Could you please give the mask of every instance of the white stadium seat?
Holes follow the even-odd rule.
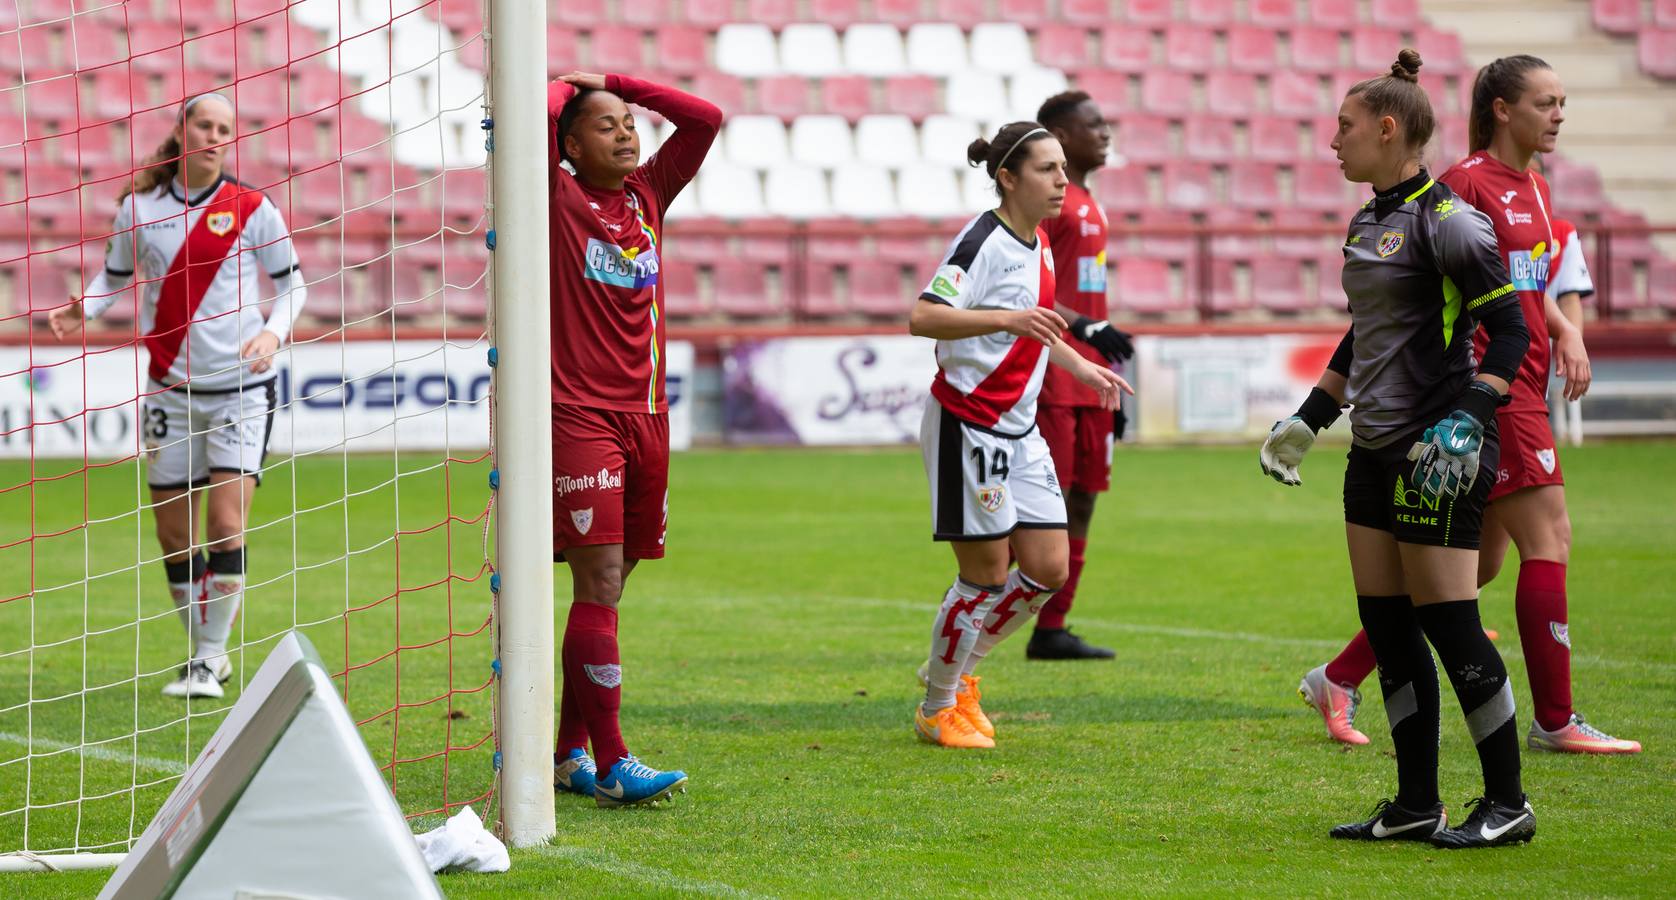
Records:
[[[770,29],[763,25],[753,24],[726,24],[717,31],[714,45],[716,66],[719,71],[741,77],[760,77],[774,75],[780,72],[776,42]]]
[[[925,120],[921,129],[921,155],[924,160],[944,166],[962,167],[967,165],[966,147],[974,140],[981,136],[977,123],[969,119],[945,115],[932,115]]]
[[[926,74],[947,76],[970,69],[965,36],[957,25],[923,23],[912,26],[908,33],[906,48],[908,67],[911,71]]]
[[[856,155],[861,162],[890,167],[899,167],[918,160],[920,156],[918,135],[911,120],[907,116],[893,115],[871,115],[859,119],[855,131]]]
[[[1007,100],[1002,79],[998,74],[965,71],[949,76],[946,91],[946,109],[949,114],[967,118],[981,120],[994,118],[998,113],[1003,113]]]
[[[945,217],[962,215],[968,211],[962,200],[961,191],[955,170],[942,165],[920,162],[916,162],[900,170],[898,174],[898,199],[903,214],[926,217]]]
[[[700,210],[706,215],[732,219],[763,216],[765,210],[759,174],[755,171],[728,163],[709,161],[702,168],[698,183],[698,197]]]
[[[1029,38],[1024,28],[1013,23],[980,23],[972,30],[970,42],[970,55],[973,67],[983,71],[1005,74],[1024,68],[1033,67],[1035,62]]]
[[[850,73],[876,77],[888,77],[906,72],[906,61],[901,33],[893,24],[852,24],[843,35],[844,67]]]
[[[832,215],[832,206],[825,170],[793,163],[772,167],[766,174],[766,196],[768,212],[774,215],[796,219],[814,218]]]
[[[889,171],[881,167],[855,163],[839,166],[834,172],[832,189],[835,211],[842,215],[859,218],[883,218],[896,215],[898,211]]]
[[[789,156],[785,126],[777,116],[743,115],[728,118],[724,131],[724,143],[728,161],[741,166],[762,169],[787,161]]]
[[[1022,120],[1034,120],[1042,102],[1048,98],[1068,89],[1068,81],[1063,72],[1053,69],[1027,68],[1011,76],[1009,86],[1009,106],[1015,118]]]
[[[850,126],[843,117],[827,115],[800,116],[792,122],[790,137],[790,155],[795,162],[824,168],[830,168],[854,160],[853,142]]]
[[[986,170],[980,167],[970,169],[962,175],[962,200],[966,213],[974,215],[985,210],[994,208],[999,205],[999,198],[994,189],[994,183],[987,174]]]
[[[839,74],[844,70],[837,35],[830,25],[802,23],[788,25],[780,36],[780,59],[783,72],[807,76],[819,77]]]

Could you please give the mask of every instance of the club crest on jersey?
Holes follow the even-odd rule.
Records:
[[[979,490],[977,495],[981,506],[990,513],[997,513],[1004,504],[1005,496],[1005,486],[999,486],[990,488],[983,488]]]
[[[236,224],[236,214],[230,211],[210,212],[206,219],[206,226],[211,233],[218,237],[227,235]]]
[[[1384,258],[1389,257],[1399,251],[1403,245],[1405,238],[1404,232],[1398,231],[1387,231],[1382,234],[1377,245],[1377,251],[1380,257]]]
[[[583,667],[586,675],[590,681],[601,687],[609,689],[619,687],[622,682],[621,664],[610,664],[596,665],[584,664]]]
[[[580,535],[587,535],[594,521],[594,511],[592,507],[584,509],[571,511],[570,516],[573,524]]]
[[[1554,449],[1551,448],[1535,451],[1535,456],[1547,474],[1551,474],[1555,471],[1556,457]]]

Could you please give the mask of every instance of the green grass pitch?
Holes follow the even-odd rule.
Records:
[[[703,451],[674,458],[670,559],[646,565],[630,579],[622,614],[626,736],[648,763],[688,770],[691,792],[664,809],[604,811],[569,795],[558,797],[558,835],[551,846],[515,852],[510,874],[442,878],[450,896],[561,895],[1359,895],[1375,893],[1666,895],[1676,861],[1676,444],[1635,442],[1564,451],[1576,540],[1569,581],[1577,706],[1596,723],[1647,745],[1638,759],[1524,754],[1525,778],[1540,822],[1533,846],[1450,856],[1418,845],[1343,845],[1324,836],[1394,791],[1394,763],[1373,684],[1359,720],[1373,744],[1341,750],[1293,692],[1303,671],[1329,657],[1357,628],[1337,495],[1343,450],[1321,447],[1305,465],[1303,487],[1286,490],[1259,475],[1254,449],[1119,450],[1113,493],[1102,499],[1072,625],[1119,652],[1114,663],[1025,663],[1022,635],[997,651],[980,672],[1001,745],[993,752],[951,752],[916,743],[909,718],[934,607],[953,573],[951,553],[929,541],[925,484],[916,452]],[[110,522],[0,554],[0,596],[75,580],[75,585],[0,606],[0,654],[36,643],[35,657],[0,655],[0,735],[32,726],[14,706],[33,696],[33,733],[53,747],[141,732],[137,742],[103,744],[104,754],[35,756],[27,787],[22,764],[0,765],[0,812],[80,796],[111,796],[32,812],[28,843],[37,848],[119,841],[139,832],[172,783],[168,772],[135,765],[130,754],[177,763],[215,727],[213,708],[190,720],[156,693],[181,642],[156,563],[134,571],[135,552],[153,553],[149,521],[134,516],[135,472],[117,469],[41,484],[34,505],[37,532],[68,527],[87,509]],[[391,538],[441,521],[445,491],[464,520],[482,511],[486,467],[408,457],[286,462],[258,495],[252,578],[244,629],[255,636],[299,617],[332,663],[374,660],[394,647],[477,630],[487,610],[475,522]],[[488,692],[435,701],[452,662],[456,686],[480,684],[491,651],[486,633],[386,658],[351,675],[351,709],[362,719],[399,701],[407,706],[362,727],[376,761],[394,765],[403,806],[415,810],[440,801],[445,763],[451,800],[472,796],[487,784],[488,749],[440,753],[448,728],[462,747],[488,728]],[[1479,791],[1476,759],[1452,696],[1445,686],[1441,784],[1452,815]],[[1523,728],[1530,703],[1518,648],[1509,570],[1485,592],[1484,612],[1513,673]],[[108,872],[0,877],[5,896],[91,897]],[[0,544],[30,526],[28,496],[0,497]],[[22,817],[0,815],[0,850],[22,845]],[[353,614],[346,641],[342,610],[396,592],[398,599]],[[27,465],[0,465],[0,485],[28,479]],[[0,737],[0,763],[22,757],[23,746]],[[463,580],[431,587],[450,557]],[[247,677],[261,659],[254,647],[241,662]],[[82,698],[81,684],[114,684]]]

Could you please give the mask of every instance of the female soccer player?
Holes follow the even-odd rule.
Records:
[[[686,787],[683,771],[660,772],[639,762],[626,748],[619,726],[622,676],[617,638],[617,608],[625,580],[638,561],[664,557],[669,442],[665,371],[661,237],[664,211],[698,171],[722,123],[718,107],[674,89],[627,76],[572,73],[553,82],[549,92],[553,435],[555,560],[569,564],[574,595],[562,644],[563,686],[555,758],[555,788],[593,797],[600,807],[655,803]],[[678,128],[646,165],[639,164],[640,144],[631,102],[660,113]]]
[[[142,424],[147,446],[148,484],[171,597],[190,635],[194,650],[175,681],[162,688],[168,697],[219,698],[232,671],[225,648],[241,604],[246,572],[245,529],[269,438],[275,396],[271,357],[288,336],[306,300],[305,284],[285,221],[277,207],[261,193],[225,175],[225,154],[235,134],[234,106],[223,95],[212,93],[190,98],[182,107],[175,127],[121,195],[103,270],[77,299],[49,314],[54,336],[65,340],[110,307],[137,272],[140,278],[139,316],[149,360],[150,393],[143,397]],[[260,273],[267,273],[277,291],[268,317],[258,307]],[[207,518],[198,514],[202,496],[207,496]]]
[[[1107,369],[1090,363],[1059,338],[1066,322],[1053,310],[1055,277],[1052,253],[1040,223],[1060,214],[1066,191],[1065,156],[1057,139],[1035,122],[1016,122],[1003,127],[993,141],[976,139],[967,150],[970,164],[985,167],[1001,198],[1000,206],[973,219],[959,233],[910,314],[910,333],[935,339],[938,367],[921,427],[922,452],[930,486],[935,540],[951,541],[959,572],[934,620],[925,701],[915,711],[915,730],[922,740],[948,747],[993,748],[994,728],[982,711],[974,668],[992,648],[1028,621],[1067,579],[1066,508],[1047,446],[1036,427],[1036,402],[1048,362],[1067,369],[1094,392],[1109,415],[1128,383]],[[1009,573],[1009,548],[1019,567]]]
[[[1380,803],[1370,820],[1332,828],[1335,838],[1428,840],[1445,847],[1489,846],[1531,839],[1535,816],[1522,791],[1513,698],[1503,662],[1479,623],[1476,580],[1482,511],[1495,476],[1498,447],[1494,416],[1524,355],[1529,338],[1488,218],[1430,177],[1418,159],[1435,126],[1429,100],[1418,84],[1419,54],[1405,48],[1389,75],[1355,84],[1342,103],[1334,146],[1347,180],[1372,184],[1375,196],[1350,220],[1342,278],[1353,322],[1326,371],[1297,414],[1277,424],[1259,454],[1264,472],[1287,484],[1298,484],[1297,466],[1318,430],[1336,419],[1344,402],[1352,403],[1352,436],[1343,492],[1347,539],[1360,616],[1377,660],[1398,762],[1397,799]],[[1427,639],[1443,661],[1477,746],[1485,783],[1484,793],[1462,826],[1449,830],[1437,783],[1439,716],[1438,682]],[[1491,338],[1475,373],[1471,334],[1481,321]]]
[[[1569,634],[1565,583],[1571,532],[1557,450],[1548,417],[1547,395],[1550,350],[1568,400],[1579,399],[1587,390],[1591,371],[1582,340],[1581,303],[1567,299],[1564,308],[1546,292],[1557,242],[1548,185],[1531,167],[1534,154],[1554,151],[1566,97],[1557,75],[1539,58],[1521,55],[1499,59],[1484,67],[1475,79],[1469,125],[1471,155],[1440,177],[1466,201],[1490,214],[1501,254],[1507,262],[1533,342],[1513,384],[1510,403],[1497,416],[1504,451],[1486,512],[1478,584],[1488,584],[1501,569],[1509,539],[1519,548],[1520,566],[1514,605],[1533,696],[1533,721],[1526,741],[1532,749],[1584,753],[1639,753],[1640,743],[1616,738],[1587,723],[1572,707]],[[1336,660],[1307,674],[1301,689],[1326,719],[1330,735],[1354,743],[1366,743],[1349,725],[1355,687],[1373,667],[1364,640],[1359,635]]]

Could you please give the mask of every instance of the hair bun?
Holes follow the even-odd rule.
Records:
[[[1422,65],[1422,61],[1419,52],[1411,48],[1405,48],[1400,51],[1396,61],[1391,66],[1391,77],[1393,77],[1412,82],[1418,82],[1418,73]]]
[[[980,136],[969,144],[966,153],[969,165],[976,167],[984,166],[987,162],[992,146],[991,142]]]

